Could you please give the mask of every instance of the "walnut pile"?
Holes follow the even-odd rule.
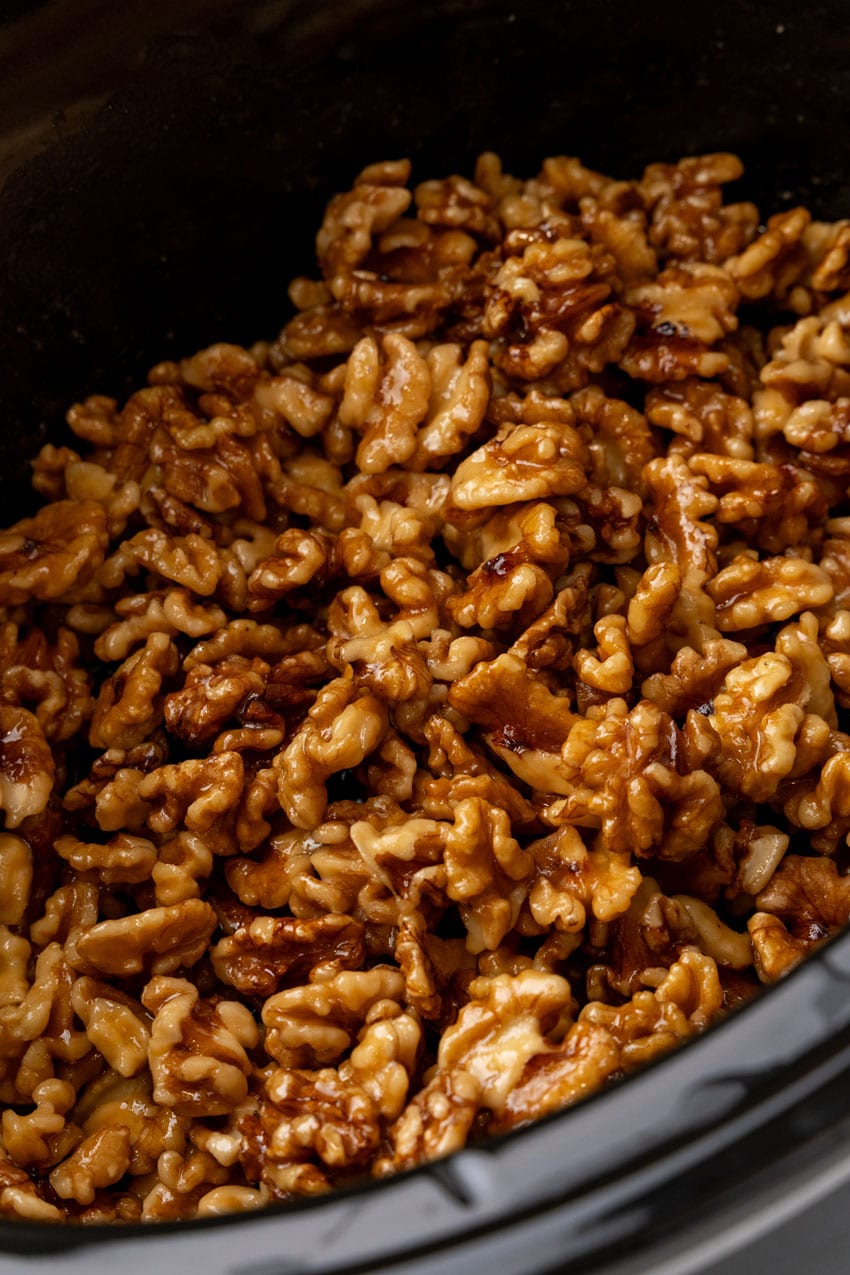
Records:
[[[294,316],[274,342],[213,346],[183,361],[160,363],[125,405],[96,395],[67,413],[75,445],[46,445],[33,463],[38,511],[0,534],[0,1214],[86,1222],[176,1219],[248,1209],[419,1164],[567,1105],[697,1034],[788,970],[850,919],[850,458],[850,221],[827,225],[798,208],[761,222],[755,206],[723,198],[742,165],[727,153],[650,166],[638,181],[612,180],[561,156],[523,183],[486,153],[473,174],[410,185],[407,161],[376,163],[330,203],[316,242],[321,277],[291,283]]]

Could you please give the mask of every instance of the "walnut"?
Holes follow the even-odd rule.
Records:
[[[102,633],[95,643],[95,654],[104,661],[123,660],[136,642],[143,641],[153,632],[173,637],[182,634],[196,638],[215,632],[225,624],[226,615],[220,607],[195,602],[187,589],[175,588],[158,592],[138,594],[116,601],[115,614],[120,618]]]
[[[678,436],[671,449],[687,455],[693,450],[744,460],[752,460],[754,425],[752,409],[746,399],[725,392],[714,382],[689,378],[651,389],[646,400],[647,417],[652,424],[672,431]]]
[[[154,832],[170,832],[182,822],[189,831],[208,832],[220,817],[234,808],[244,790],[244,765],[239,752],[223,752],[207,758],[189,759],[183,762],[162,766],[142,778],[137,787],[138,798],[147,806],[146,821]]]
[[[251,1065],[244,1049],[257,1045],[259,1033],[250,1011],[241,1003],[219,999],[201,1000],[197,988],[184,979],[160,976],[149,981],[142,995],[143,1005],[155,1015],[151,1030],[148,1059],[154,1084],[153,1097],[156,1102],[186,1115],[213,1116],[227,1113],[246,1098]]]
[[[650,1060],[704,1029],[719,1016],[724,1001],[715,961],[694,948],[686,948],[654,991],[638,991],[623,1006],[615,1007],[592,1001],[580,1013],[579,1022],[604,1027],[620,1047],[620,1068],[627,1070]]]
[[[534,872],[528,896],[528,911],[538,932],[548,932],[552,927],[569,932],[580,932],[585,928],[589,913],[604,924],[610,922],[627,910],[641,880],[640,871],[631,865],[630,856],[603,851],[588,851],[575,828],[567,826],[527,847],[534,862]]]
[[[263,695],[270,668],[266,662],[257,658],[251,660],[239,655],[227,656],[216,665],[193,664],[188,673],[183,688],[168,695],[164,702],[164,719],[169,732],[191,745],[212,740],[231,718],[241,718],[244,709]]]
[[[373,694],[361,693],[351,677],[342,677],[328,684],[320,693],[304,724],[284,751],[275,758],[274,767],[278,777],[278,792],[281,806],[296,827],[310,827],[321,821],[326,807],[325,781],[335,772],[357,765],[378,746],[387,728],[386,708]]]
[[[30,846],[24,838],[9,832],[0,833],[0,924],[7,926],[20,926],[29,904],[33,878],[33,854]]]
[[[525,969],[518,974],[476,979],[470,986],[470,1002],[461,1009],[455,1024],[442,1033],[436,1072],[426,1087],[410,1103],[390,1131],[394,1168],[406,1167],[427,1160],[463,1145],[472,1122],[481,1108],[499,1114],[504,1110],[512,1090],[520,1083],[527,1063],[538,1055],[548,1053],[568,1025],[572,1001],[569,984],[558,976]]]
[[[17,828],[26,820],[43,812],[50,797],[56,772],[53,756],[36,717],[26,709],[0,704],[0,808],[6,812],[6,828]]]
[[[81,977],[76,980],[71,992],[71,1001],[74,1011],[84,1024],[88,1038],[101,1053],[115,1072],[124,1077],[136,1075],[146,1062],[150,1035],[148,1022],[140,1007],[122,993],[106,984],[88,977]]]
[[[467,947],[474,953],[495,948],[515,923],[525,892],[524,881],[531,871],[531,863],[510,834],[510,824],[506,813],[479,798],[469,798],[458,803],[453,826],[446,833],[444,856],[446,871],[446,895],[460,904],[460,913],[468,932]]]
[[[579,435],[572,426],[553,424],[504,427],[491,442],[485,444],[459,464],[452,479],[450,506],[462,515],[484,509],[555,496],[569,495],[581,490],[586,484],[586,452]]]
[[[56,839],[54,846],[55,852],[78,872],[97,872],[104,884],[108,886],[121,883],[136,884],[148,880],[157,861],[157,848],[150,840],[127,833],[119,833],[104,844],[83,842],[71,835],[66,834]]]
[[[163,681],[177,673],[178,653],[170,639],[164,633],[152,633],[148,637],[143,648],[128,658],[111,677],[103,683],[94,710],[89,732],[89,741],[93,747],[131,749],[144,741],[163,720],[160,693]]]
[[[507,653],[490,662],[480,662],[449,690],[449,703],[466,717],[486,728],[485,739],[490,747],[519,777],[542,791],[563,792],[564,786],[558,754],[574,719],[567,697],[554,695],[540,677],[530,676],[526,664],[519,656]]]
[[[682,380],[694,375],[708,377],[724,372],[729,365],[729,355],[710,348],[739,325],[736,314],[738,291],[725,269],[702,263],[682,263],[665,269],[654,281],[633,284],[625,291],[625,299],[637,314],[637,330],[621,360],[621,365],[632,377],[657,383]]]
[[[647,167],[638,188],[651,219],[648,239],[672,258],[702,260],[719,265],[743,247],[755,234],[758,224],[758,210],[750,203],[723,205],[722,185],[738,179],[744,170],[738,157],[725,152],[686,158],[675,165],[659,163]]]
[[[21,520],[0,535],[0,604],[13,606],[27,602],[33,597],[45,600],[58,598],[89,578],[103,561],[108,541],[105,515],[102,506],[92,501],[59,501],[46,506],[34,517]]]
[[[340,420],[363,435],[356,453],[356,463],[362,473],[383,474],[390,466],[408,461],[416,450],[417,429],[425,418],[431,392],[431,379],[428,367],[410,340],[400,335],[389,333],[382,338],[383,368],[377,342],[371,337],[365,337],[353,350],[347,365],[345,391],[340,408]]]
[[[262,1013],[266,1031],[265,1048],[284,1068],[323,1065],[336,1062],[348,1048],[360,1026],[367,1020],[373,1022],[382,1017],[392,1016],[404,990],[404,979],[400,972],[388,966],[378,965],[367,971],[335,971],[332,966],[314,971],[308,984],[278,992],[266,1000]]]
[[[189,900],[171,906],[151,908],[133,915],[99,922],[76,941],[76,966],[84,972],[97,972],[124,978],[148,969],[154,974],[167,974],[181,967],[194,965],[201,957],[217,924],[216,914],[209,904],[198,900]]]
[[[409,463],[416,470],[440,466],[462,449],[468,437],[475,434],[483,420],[489,398],[490,385],[488,347],[485,341],[475,341],[470,345],[466,361],[462,363],[462,347],[454,343],[437,345],[428,352],[426,359],[430,380],[430,396],[426,414],[416,437],[416,446]]]
[[[717,498],[709,493],[707,480],[701,476],[695,476],[681,457],[671,456],[649,462],[644,473],[650,498],[646,542],[647,559],[652,563],[671,562],[678,566],[682,580],[690,584],[698,576],[699,582],[716,573],[718,536],[715,528],[704,519],[717,511]]]
[[[207,597],[213,594],[221,576],[222,566],[217,548],[195,532],[184,536],[171,536],[164,532],[152,528],[139,533],[126,543],[126,549],[136,563],[194,593]]]
[[[742,553],[716,575],[706,588],[717,606],[717,624],[722,631],[734,631],[756,627],[761,624],[785,619],[802,611],[828,603],[833,597],[833,585],[827,573],[816,565],[798,557],[778,557],[758,560]]]
[[[629,713],[623,700],[610,700],[602,714],[574,722],[562,750],[562,772],[568,786],[568,795],[550,808],[547,817],[553,822],[598,828],[593,849],[621,854],[630,850],[641,857],[681,859],[700,850],[724,813],[719,785],[705,770],[695,768],[683,776],[676,770],[677,730],[672,721],[648,701],[642,701]]]
[[[331,914],[311,920],[302,920],[292,917],[259,916],[221,940],[211,951],[213,967],[221,981],[237,988],[241,992],[268,997],[277,990],[282,980],[294,982],[307,976],[315,966],[331,960],[343,968],[358,968],[364,957],[363,927],[348,916]]]
[[[768,296],[781,301],[804,272],[807,261],[801,239],[811,219],[806,209],[796,208],[775,215],[768,220],[766,230],[738,256],[734,256],[726,262],[726,266],[738,286],[742,296],[749,300],[758,300]]]
[[[92,1204],[96,1190],[110,1186],[121,1179],[129,1167],[130,1157],[130,1134],[126,1126],[117,1125],[102,1129],[86,1138],[76,1149],[69,1158],[55,1168],[50,1175],[50,1185],[60,1198],[76,1200],[80,1204]]]
[[[333,1068],[324,1068],[313,1072],[284,1069],[273,1072],[265,1086],[268,1102],[261,1105],[263,1123],[269,1131],[265,1171],[268,1180],[280,1188],[285,1183],[276,1166],[302,1163],[312,1157],[328,1168],[336,1169],[365,1164],[377,1149],[382,1134],[375,1101],[359,1085],[344,1082]]]

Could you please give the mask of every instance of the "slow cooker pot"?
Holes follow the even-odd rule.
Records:
[[[577,153],[590,165],[627,176],[651,161],[714,149],[739,151],[748,169],[741,193],[773,211],[802,202],[826,218],[850,212],[850,32],[843,0],[807,5],[732,0],[703,5],[486,0],[351,0],[157,0],[135,8],[94,0],[6,0],[0,19],[0,466],[6,521],[28,502],[27,462],[45,438],[62,439],[64,407],[87,392],[125,393],[153,362],[222,338],[245,343],[277,331],[286,317],[285,282],[311,265],[312,234],[326,199],[369,160],[408,154],[420,175],[469,170],[477,151],[496,148],[517,171],[529,172],[549,153]],[[194,1270],[250,1275],[304,1272],[609,1272],[828,1271],[845,1267],[850,1236],[850,936],[845,933],[762,997],[681,1051],[570,1111],[392,1180],[256,1214],[179,1224],[79,1228],[0,1222],[0,1271]]]

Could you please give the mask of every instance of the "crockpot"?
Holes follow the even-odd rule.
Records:
[[[850,29],[844,0],[808,4],[735,0],[703,4],[536,0],[149,0],[139,7],[106,0],[5,0],[0,14],[0,462],[5,522],[29,502],[27,462],[45,439],[62,440],[64,407],[89,392],[125,394],[154,362],[222,339],[245,343],[276,333],[287,316],[286,282],[312,265],[312,236],[325,200],[370,160],[410,155],[418,177],[470,169],[478,151],[495,148],[513,171],[530,174],[547,154],[568,153],[617,176],[635,175],[650,161],[719,149],[740,152],[748,170],[740,192],[772,212],[802,202],[827,219],[850,213]],[[398,1275],[554,1272],[660,1273],[823,1272],[847,1268],[850,1241],[850,936],[844,933],[779,984],[683,1049],[573,1109],[397,1178],[259,1213],[176,1224],[79,1228],[0,1222],[0,1270],[23,1272],[197,1270],[209,1275],[293,1275],[297,1272],[394,1272]]]

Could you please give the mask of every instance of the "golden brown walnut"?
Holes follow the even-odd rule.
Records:
[[[106,519],[103,508],[95,502],[69,500],[49,504],[32,518],[25,518],[0,534],[0,604],[12,606],[27,602],[32,598],[47,600],[59,598],[89,578],[103,561],[108,542]]]
[[[569,425],[543,423],[503,428],[491,442],[485,444],[460,463],[454,473],[449,500],[451,508],[459,511],[461,524],[466,514],[520,502],[574,494],[586,485],[586,451],[579,434]]]
[[[154,1085],[154,1101],[179,1113],[204,1117],[227,1114],[247,1097],[251,1064],[244,1049],[256,1046],[259,1038],[258,1028],[248,1008],[239,1002],[217,999],[201,1000],[197,988],[186,980],[159,975],[149,982],[142,993],[142,1003],[155,1016],[151,1027],[148,1060]]]
[[[193,899],[166,907],[151,908],[133,915],[100,922],[79,938],[76,944],[76,965],[84,972],[98,972],[123,978],[149,970],[154,974],[167,974],[183,966],[191,966],[199,961],[217,924],[215,912],[208,903]]]
[[[380,350],[374,338],[366,337],[353,349],[347,365],[344,396],[340,408],[340,421],[362,435],[355,457],[359,470],[366,474],[381,474],[394,465],[409,461],[416,450],[418,428],[425,418],[431,393],[431,378],[428,366],[410,340],[400,334],[388,333],[383,336]]]
[[[0,833],[0,924],[7,926],[20,925],[29,904],[33,878],[33,856],[31,847],[24,838],[9,832]]]
[[[746,553],[738,556],[709,582],[707,589],[717,608],[717,626],[725,632],[754,628],[765,623],[786,619],[793,615],[828,603],[833,598],[833,585],[827,573],[815,564],[798,557],[777,557],[758,560]]]
[[[143,648],[129,657],[102,686],[95,707],[89,731],[89,741],[95,748],[134,748],[150,736],[162,721],[162,698],[160,694],[163,682],[175,674],[178,667],[178,653],[170,639],[164,633],[152,633],[148,637]]]
[[[115,613],[119,618],[98,637],[95,643],[95,654],[104,661],[124,660],[135,642],[143,641],[152,633],[165,634],[172,637],[182,634],[195,638],[217,631],[226,621],[225,611],[214,605],[206,605],[195,601],[187,588],[173,588],[158,592],[136,594],[118,600],[115,605]]]
[[[265,1049],[285,1068],[324,1065],[336,1062],[348,1048],[363,1022],[393,1016],[404,991],[404,979],[399,971],[386,965],[377,965],[366,971],[336,971],[332,966],[314,971],[308,984],[278,992],[266,1001],[261,1015],[266,1028]]]
[[[150,529],[139,533],[127,543],[127,552],[136,563],[194,593],[207,597],[214,592],[221,576],[222,567],[218,551],[210,541],[193,532],[185,536],[171,536],[162,531]]]
[[[722,185],[739,179],[744,168],[737,156],[721,152],[702,156],[687,157],[674,165],[659,163],[648,165],[638,186],[641,197],[651,218],[648,240],[666,255],[685,260],[697,258],[718,265],[741,249],[755,234],[759,222],[758,209],[749,203],[723,205]]]
[[[96,872],[105,885],[109,886],[121,883],[137,884],[149,879],[153,868],[157,861],[157,848],[151,840],[128,833],[119,833],[104,844],[84,842],[69,834],[59,837],[54,843],[55,852],[78,872]]]
[[[245,994],[268,996],[277,990],[283,980],[294,982],[307,976],[316,965],[333,960],[341,968],[357,968],[362,962],[365,950],[362,925],[348,916],[332,913],[312,920],[303,920],[292,917],[259,916],[222,939],[211,951],[213,967],[220,980]]]
[[[575,828],[566,826],[527,847],[534,862],[534,872],[528,896],[528,910],[539,933],[549,932],[552,927],[572,933],[583,931],[590,915],[605,924],[627,911],[641,880],[640,871],[632,866],[629,855],[587,850]]]
[[[80,1204],[92,1204],[96,1190],[110,1186],[124,1176],[130,1161],[130,1132],[123,1124],[102,1129],[86,1138],[76,1149],[70,1157],[50,1173],[50,1185],[60,1198],[76,1200]]]
[[[169,832],[183,822],[188,830],[201,833],[209,831],[218,818],[233,809],[244,790],[244,765],[240,753],[226,751],[210,757],[192,759],[160,767],[141,779],[137,788],[138,798],[147,805],[146,817],[149,827],[156,832]]]
[[[43,812],[49,800],[56,773],[54,758],[36,717],[26,709],[0,704],[0,809],[5,810],[6,828],[17,828],[26,820]]]
[[[278,794],[282,808],[295,826],[308,828],[321,821],[327,805],[325,782],[334,773],[357,765],[378,746],[387,729],[388,721],[385,707],[372,693],[362,693],[350,677],[342,677],[328,684],[320,693],[304,724],[284,751],[275,758],[274,767],[278,777]]]
[[[123,993],[104,983],[88,977],[81,977],[76,980],[71,992],[71,1001],[74,1011],[84,1024],[88,1038],[103,1055],[111,1068],[121,1076],[129,1077],[137,1074],[146,1062],[150,1036],[149,1023],[140,1006]]]
[[[573,1002],[568,981],[556,975],[526,969],[517,974],[477,979],[469,986],[471,1001],[460,1010],[456,1023],[445,1030],[440,1042],[436,1071],[426,1087],[417,1094],[390,1130],[393,1168],[410,1167],[462,1146],[479,1109],[501,1114],[513,1089],[520,1083],[526,1064],[538,1055],[548,1053],[568,1028]]]
[[[704,770],[695,768],[682,776],[676,767],[677,729],[671,719],[646,700],[629,712],[623,700],[610,700],[602,713],[575,721],[563,746],[561,768],[570,790],[567,796],[550,808],[548,817],[554,822],[599,829],[593,845],[596,850],[678,860],[687,857],[701,848],[709,834],[723,816],[723,803],[718,783]]]

